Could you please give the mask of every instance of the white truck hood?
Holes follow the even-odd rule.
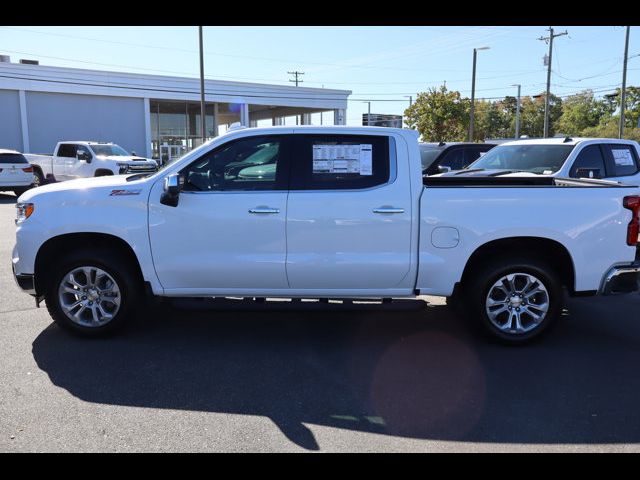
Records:
[[[97,192],[102,189],[107,195],[139,195],[145,184],[145,179],[129,182],[126,175],[119,176],[110,176],[83,178],[61,182],[52,183],[35,188],[29,190],[20,196],[18,202],[29,202],[36,197],[53,192],[64,192],[85,194],[90,198],[90,193]],[[109,188],[112,192],[108,192]]]

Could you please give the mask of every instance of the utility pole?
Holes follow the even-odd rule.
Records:
[[[627,26],[626,29],[625,48],[624,53],[623,74],[622,83],[620,111],[619,130],[619,138],[622,139],[623,137],[625,122],[626,94],[626,79],[627,71],[628,51],[630,30],[630,26]]]
[[[520,114],[521,92],[521,84],[515,84],[510,86],[517,86],[517,93],[516,114],[515,135],[515,139],[518,139],[520,136]]]
[[[287,72],[288,74],[293,75],[295,76],[295,80],[293,79],[289,79],[290,82],[294,82],[297,88],[299,83],[303,83],[303,80],[299,79],[299,76],[304,75],[304,72],[294,71],[292,72]]]
[[[551,74],[552,62],[553,38],[569,34],[566,30],[562,33],[554,34],[554,29],[551,27],[548,28],[550,33],[548,37],[542,37],[538,38],[538,40],[547,42],[549,45],[548,64],[547,75],[547,83],[545,99],[544,128],[543,138],[547,138],[549,135],[549,108],[550,86]]]
[[[474,129],[475,102],[475,90],[476,70],[477,50],[486,50],[491,47],[484,47],[474,48],[473,51],[472,79],[471,101],[470,110],[470,120],[468,136],[468,141],[471,142],[473,141]]]
[[[203,35],[202,26],[199,26],[199,45],[200,67],[200,78],[201,100],[201,133],[202,143],[205,143],[206,139],[206,134],[205,127],[206,129],[205,108],[205,101],[204,78],[204,71],[203,48]]]
[[[409,96],[406,95],[403,97],[408,98],[409,98],[409,106],[412,106],[412,102],[413,96],[409,95]]]

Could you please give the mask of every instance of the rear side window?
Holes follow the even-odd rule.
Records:
[[[603,146],[609,174],[609,176],[615,177],[633,175],[638,172],[638,159],[635,150],[631,145],[621,144],[607,144]]]
[[[15,153],[8,153],[4,154],[0,154],[0,164],[27,164],[29,163],[25,157],[21,154]]]
[[[57,155],[57,156],[62,157],[68,157],[66,158],[76,157],[77,150],[77,146],[74,144],[62,144],[59,148]]]
[[[570,170],[569,176],[573,178],[603,178],[607,176],[603,154],[599,145],[589,145],[581,150],[573,164]]]
[[[340,189],[359,189],[368,188],[387,183],[390,177],[390,140],[388,136],[342,135],[294,135],[295,143],[295,149],[292,161],[292,167],[291,190]]]

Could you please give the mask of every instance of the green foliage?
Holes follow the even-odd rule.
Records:
[[[587,137],[618,138],[619,128],[619,116],[612,116],[605,122],[601,123],[596,126],[584,129],[580,134],[580,136]],[[628,126],[625,127],[623,138],[632,140],[640,141],[640,128]],[[626,121],[626,114],[625,119]]]
[[[557,124],[557,130],[561,133],[568,135],[580,135],[585,129],[595,127],[602,122],[606,123],[613,113],[615,109],[615,105],[604,99],[595,99],[592,90],[586,90],[574,95],[567,97],[563,103],[562,114]]]
[[[443,85],[439,89],[431,88],[428,92],[419,93],[415,101],[404,113],[406,122],[409,128],[417,129],[424,141],[438,142],[443,141],[460,141],[465,140],[469,122],[469,100],[461,98],[460,93],[456,91],[450,91]]]
[[[563,100],[555,95],[550,95],[550,122],[549,135],[553,136],[558,133],[574,136],[588,136],[617,138],[619,117],[620,89],[616,93],[608,97],[596,98],[591,90],[584,90]],[[425,141],[461,141],[466,139],[468,130],[470,99],[461,97],[458,91],[448,91],[445,86],[419,94],[414,104],[405,111],[405,118],[408,126],[418,130]],[[508,96],[501,100],[493,101],[475,101],[474,141],[481,141],[490,138],[509,138],[515,135],[516,97]],[[544,125],[544,103],[545,93],[532,97],[526,96],[521,98],[521,111],[520,134],[532,137],[542,137]],[[631,86],[627,88],[625,118],[625,138],[640,140],[640,129],[638,123],[640,116],[640,87]]]

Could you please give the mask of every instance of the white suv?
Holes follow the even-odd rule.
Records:
[[[0,191],[13,191],[18,197],[31,187],[38,186],[34,174],[33,168],[24,156],[19,152],[12,150],[0,149]]]

